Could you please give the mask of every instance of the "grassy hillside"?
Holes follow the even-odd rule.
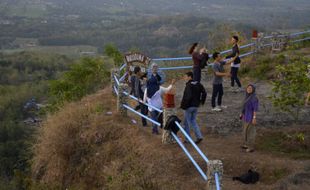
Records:
[[[67,105],[55,115],[50,115],[40,130],[39,138],[35,148],[33,162],[33,176],[50,189],[54,187],[61,189],[123,189],[131,190],[146,189],[150,190],[161,189],[200,189],[205,186],[198,173],[194,172],[194,168],[184,156],[182,152],[175,146],[166,146],[161,144],[160,139],[152,137],[150,133],[146,133],[128,123],[128,119],[119,117],[115,112],[115,107],[116,101],[112,96],[109,88],[85,98],[80,102],[72,103]],[[111,115],[106,115],[110,111],[114,113]]]

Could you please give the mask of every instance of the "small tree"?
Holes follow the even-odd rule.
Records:
[[[276,67],[277,76],[279,76],[277,80],[273,82],[273,87],[272,91],[273,93],[271,98],[273,105],[281,110],[290,114],[294,117],[296,122],[299,118],[300,111],[304,104],[305,100],[305,94],[310,91],[310,80],[307,76],[307,66],[304,61],[299,59],[300,60],[295,60],[291,63],[286,65],[280,65]]]
[[[75,101],[80,99],[84,96],[97,90],[107,81],[109,74],[108,70],[105,65],[101,59],[93,58],[83,58],[77,63],[71,66],[70,70],[64,73],[63,77],[59,79],[50,82],[50,93],[53,104],[57,106],[60,105],[60,106],[65,102]]]
[[[108,56],[113,59],[114,63],[114,64],[116,67],[120,66],[120,65],[123,61],[123,56],[119,50],[112,44],[109,44],[105,46],[104,53]]]

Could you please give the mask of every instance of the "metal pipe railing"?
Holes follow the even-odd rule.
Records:
[[[290,34],[290,37],[292,37],[304,34],[310,33],[310,30],[306,30],[308,31],[297,32],[297,33]]]
[[[115,81],[117,85],[118,87],[120,83],[119,81],[115,75],[113,75]]]
[[[161,70],[171,70],[186,69],[191,69],[193,68],[192,64],[191,66],[183,66],[169,67],[164,67],[158,68]],[[256,52],[252,51],[251,52],[245,53],[239,56],[241,58],[252,54]],[[208,66],[212,66],[214,64],[208,64]]]
[[[245,53],[239,56],[241,58],[252,54],[256,52],[252,51],[251,52]]]
[[[272,46],[272,43],[268,43],[270,44],[265,44],[261,46],[264,47]]]
[[[118,80],[121,82],[123,81],[128,74],[128,72],[124,72],[126,73]]]
[[[299,42],[303,41],[310,40],[310,37],[307,37],[307,38],[295,40],[290,43],[293,43]]]
[[[195,149],[205,161],[207,164],[209,161],[208,159],[205,155],[199,148],[192,139],[186,132],[182,127],[176,120],[175,123],[180,130],[183,134],[185,136]]]
[[[125,62],[120,68],[120,71],[122,71],[127,65]]]
[[[191,57],[179,57],[177,58],[156,58],[151,60],[154,61],[171,61],[186,60],[190,60],[193,58]]]
[[[220,190],[221,189],[220,186],[219,178],[219,174],[217,172],[214,174],[215,176],[216,190]]]
[[[179,57],[177,58],[155,58],[151,60],[153,61],[181,61],[192,60],[192,57]],[[254,45],[256,43],[248,43],[250,44],[243,45],[239,47],[239,49],[243,49]],[[230,48],[229,50],[227,50],[220,52],[220,54],[224,54],[228,53],[232,51]],[[213,55],[209,55],[210,58]]]
[[[152,119],[138,112],[132,108],[125,104],[123,104],[123,108],[124,107],[130,111],[131,111],[136,114],[144,118],[158,126],[162,126],[161,125],[159,122],[155,121]]]
[[[180,140],[177,135],[172,132],[171,133],[172,135],[176,141],[183,150],[187,156],[191,161],[198,171],[205,181],[207,181],[207,179],[208,179],[206,175],[202,170],[195,160],[193,158],[191,155]]]
[[[114,86],[113,85],[114,90],[118,97],[119,94],[117,88]]]
[[[127,92],[123,92],[125,95],[130,97],[130,98],[135,100],[153,109],[161,113],[164,111],[162,110],[157,108],[149,104],[139,100],[138,98],[132,95],[128,95],[130,94]]]

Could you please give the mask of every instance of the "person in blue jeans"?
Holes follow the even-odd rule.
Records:
[[[187,72],[184,77],[184,79],[186,82],[186,87],[185,87],[181,103],[181,108],[185,110],[184,115],[185,119],[184,120],[184,128],[188,135],[190,136],[190,125],[193,129],[196,137],[196,139],[195,143],[197,144],[201,142],[203,138],[199,127],[196,120],[199,105],[205,103],[206,97],[206,93],[205,89],[202,84],[197,81],[193,81],[193,73],[191,72]]]

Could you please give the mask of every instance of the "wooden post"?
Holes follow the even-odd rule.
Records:
[[[170,116],[175,115],[176,115],[176,110],[174,102],[175,102],[174,99],[175,95],[171,93],[168,93],[164,95],[164,101],[163,118],[163,126],[165,126]],[[163,144],[167,144],[174,143],[175,141],[172,135],[170,130],[164,130],[163,128],[162,142]]]
[[[221,160],[209,160],[208,164],[207,165],[207,175],[208,179],[207,186],[207,190],[216,190],[216,184],[215,177],[215,173],[217,173],[219,178],[220,187],[222,187],[222,183],[223,169],[223,164]]]
[[[120,83],[118,87],[117,105],[117,112],[121,114],[121,116],[127,116],[127,109],[123,107],[123,104],[126,104],[127,105],[128,98],[129,97],[122,92],[127,92],[128,88],[128,85],[125,83]]]

